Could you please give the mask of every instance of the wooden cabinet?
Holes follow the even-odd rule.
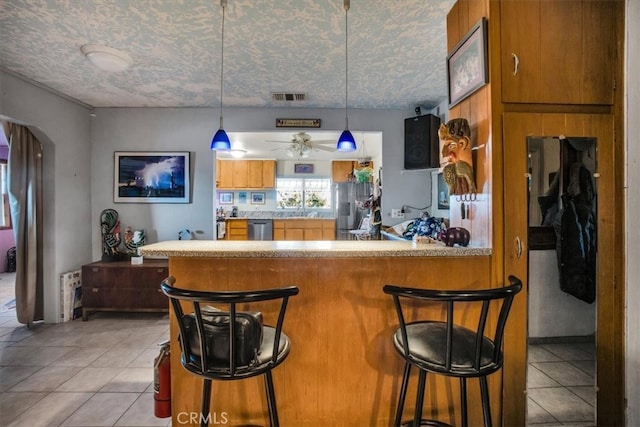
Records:
[[[147,259],[140,265],[133,265],[128,261],[106,262],[99,261],[82,266],[82,312],[83,320],[87,320],[89,313],[97,311],[168,311],[168,298],[160,291],[160,282],[168,276],[168,262],[164,260],[157,260]]]
[[[275,188],[276,164],[276,160],[216,160],[216,181],[218,189],[262,189]]]
[[[528,0],[501,0],[500,6],[501,22],[501,44],[502,98],[505,103],[589,104],[613,105],[616,25],[614,2],[603,0]]]
[[[335,220],[331,219],[309,219],[297,218],[295,219],[285,219],[273,220],[273,232],[274,240],[335,240]]]
[[[240,218],[227,218],[225,222],[226,231],[225,236],[225,240],[248,240],[248,220]]]
[[[373,162],[370,161],[368,165],[361,165],[358,161],[344,160],[333,160],[332,163],[332,181],[336,183],[341,182],[350,182],[355,180],[354,174],[354,169],[359,170],[368,167],[373,169]]]

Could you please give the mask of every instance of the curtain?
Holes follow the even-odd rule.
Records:
[[[15,287],[17,320],[21,323],[31,326],[34,321],[43,319],[42,228],[43,223],[42,212],[42,147],[40,143],[27,127],[10,123],[9,140],[8,179],[8,187],[13,227],[16,245],[16,280]]]

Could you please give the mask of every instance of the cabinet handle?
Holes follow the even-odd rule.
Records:
[[[513,76],[515,76],[518,74],[519,68],[519,60],[518,56],[514,53],[511,53],[512,59],[513,57],[514,65],[513,72]]]
[[[521,240],[518,235],[515,239],[516,258],[519,259],[521,258],[523,250],[522,249],[522,244]]]

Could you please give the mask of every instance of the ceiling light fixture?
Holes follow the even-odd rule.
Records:
[[[132,58],[126,53],[120,50],[112,48],[107,46],[94,44],[88,44],[81,46],[80,50],[94,66],[108,72],[120,72],[129,68],[133,62]]]
[[[225,12],[225,8],[227,4],[227,0],[220,0],[220,4],[222,8],[222,26],[221,49],[221,61],[220,84],[220,125],[219,129],[214,136],[211,143],[211,150],[223,151],[227,151],[231,149],[231,144],[228,136],[223,127],[223,82],[224,60],[224,32]]]
[[[357,147],[354,137],[349,130],[348,121],[348,11],[350,7],[350,0],[344,0],[345,18],[345,129],[340,136],[337,142],[337,151],[356,151]]]
[[[247,152],[246,150],[242,149],[233,149],[229,150],[229,154],[230,153],[232,157],[237,158],[242,158]]]

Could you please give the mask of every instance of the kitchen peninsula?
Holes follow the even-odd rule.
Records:
[[[175,276],[177,287],[198,290],[262,289],[296,284],[301,292],[290,300],[283,329],[292,341],[291,353],[286,361],[273,371],[279,417],[282,426],[390,426],[393,419],[404,366],[392,345],[392,335],[398,322],[391,298],[382,292],[383,284],[445,288],[484,288],[489,283],[491,250],[486,248],[449,248],[442,245],[395,241],[167,241],[144,246],[141,250],[144,256],[169,257],[169,274]],[[240,381],[213,383],[211,414],[226,412],[230,425],[269,425],[263,380],[259,377]],[[181,367],[176,323],[172,312],[171,327],[172,426],[187,425],[188,419],[178,417],[179,413],[199,412],[202,381]],[[425,415],[452,424],[457,424],[455,413],[459,403],[457,382],[434,376],[429,381],[430,396],[426,401]],[[489,380],[492,396],[492,413],[501,414],[501,375],[493,375]],[[470,425],[480,425],[482,417],[479,401],[472,396],[470,400]],[[416,379],[410,386],[405,412],[413,411]],[[265,320],[271,315],[266,308]]]

